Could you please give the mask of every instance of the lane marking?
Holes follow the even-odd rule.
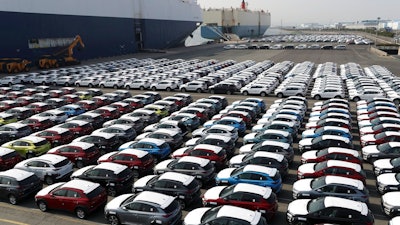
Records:
[[[29,225],[29,224],[16,221],[4,219],[0,219],[1,222],[9,223],[9,224],[24,225]]]

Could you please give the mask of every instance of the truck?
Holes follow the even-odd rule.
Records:
[[[43,55],[38,61],[38,67],[42,69],[57,68],[61,66],[76,65],[80,63],[81,62],[77,59],[73,57],[73,50],[79,43],[79,49],[81,49],[85,47],[85,46],[80,35],[76,35],[76,36],[69,46],[51,55]]]
[[[31,66],[31,61],[25,59],[19,58],[0,58],[0,72],[7,73],[12,73],[27,72],[30,70]]]

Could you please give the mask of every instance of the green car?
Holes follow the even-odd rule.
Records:
[[[153,111],[161,118],[163,118],[169,115],[169,111],[168,110],[165,106],[150,104],[151,105],[147,105],[143,108],[145,109]]]
[[[19,153],[22,157],[29,158],[41,155],[47,153],[47,151],[51,149],[51,145],[50,142],[45,139],[45,138],[33,136],[27,136],[22,138],[8,142],[2,145],[2,147],[13,149]]]
[[[3,125],[16,122],[18,121],[17,117],[15,115],[8,113],[3,112],[1,113],[0,114],[0,125]]]

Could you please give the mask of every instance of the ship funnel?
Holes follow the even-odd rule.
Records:
[[[246,8],[246,4],[244,0],[242,0],[241,7],[241,9],[245,10]]]

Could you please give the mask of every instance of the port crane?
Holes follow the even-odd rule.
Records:
[[[39,59],[38,63],[38,67],[42,69],[56,68],[60,66],[71,65],[75,65],[80,63],[80,61],[73,57],[73,50],[78,44],[81,45],[77,47],[84,48],[85,46],[81,38],[78,34],[71,43],[70,45],[58,52],[52,55],[44,55]]]

